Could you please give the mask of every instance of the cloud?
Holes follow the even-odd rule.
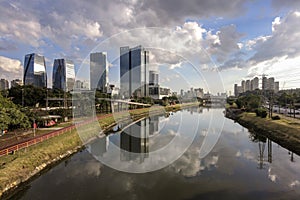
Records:
[[[275,18],[272,24],[272,35],[263,40],[260,40],[260,42],[257,42],[253,48],[256,52],[250,61],[254,64],[261,62],[272,59],[275,57],[280,57],[287,56],[287,58],[294,58],[300,55],[300,37],[299,33],[300,29],[300,12],[291,12],[283,18]]]
[[[300,1],[296,0],[283,0],[285,1],[279,0],[272,0],[272,7],[277,10],[281,10],[285,8],[290,8],[295,9],[295,10],[300,8]]]
[[[211,46],[207,49],[211,54],[216,56],[218,62],[223,62],[227,60],[230,55],[239,51],[241,47],[241,45],[239,42],[243,34],[237,32],[236,27],[235,25],[228,25],[230,26],[225,26],[220,29],[216,34],[216,36],[212,36],[210,35],[209,37],[214,39],[214,42],[209,45]]]
[[[19,78],[20,79],[22,75],[21,76],[22,70],[22,65],[20,61],[18,60],[13,59],[2,56],[0,56],[0,73],[2,76],[1,78],[9,79],[11,80],[17,78]]]

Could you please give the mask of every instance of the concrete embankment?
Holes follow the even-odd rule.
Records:
[[[249,129],[249,131],[253,132],[259,135],[264,136],[268,138],[277,143],[283,147],[299,155],[300,155],[300,122],[292,120],[284,119],[277,120],[273,120],[269,118],[265,118],[257,117],[255,113],[242,112],[242,111],[238,109],[234,109],[226,108],[226,117],[234,120],[243,126]]]

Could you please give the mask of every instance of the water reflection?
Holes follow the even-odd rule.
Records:
[[[23,199],[160,199],[298,199],[300,194],[300,167],[299,156],[281,147],[267,138],[251,133],[247,129],[226,118],[224,126],[219,122],[224,118],[222,109],[202,109],[194,108],[171,115],[167,118],[163,116],[155,116],[139,121],[133,126],[119,125],[123,131],[95,140],[89,145],[88,150],[91,154],[86,151],[72,156],[66,165],[62,163],[32,182],[26,193],[22,193],[18,198]],[[196,128],[197,134],[192,144],[179,159],[162,169],[149,173],[137,174],[121,172],[102,164],[91,156],[111,159],[119,165],[124,167],[147,166],[153,164],[151,160],[157,150],[167,145],[174,139],[174,135],[180,134],[180,138],[187,136]],[[207,136],[211,139],[217,136],[219,129],[223,131],[213,148],[206,156],[202,157],[201,149]],[[215,117],[211,127],[209,126],[212,113]],[[178,129],[181,118],[186,120],[181,123],[182,129]],[[200,117],[200,124],[197,130],[197,118]],[[169,152],[177,152],[175,146]],[[161,154],[161,161],[165,158],[166,154]],[[182,143],[181,139],[176,144],[178,146]]]
[[[120,138],[120,148],[121,146],[120,152],[121,150],[120,159],[122,161],[129,161],[131,160],[139,162],[143,162],[145,158],[149,157],[149,144],[150,126],[149,119],[147,118],[136,123],[136,126],[131,126],[121,133]],[[151,136],[153,133],[152,131]]]

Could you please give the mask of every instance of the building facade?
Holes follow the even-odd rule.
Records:
[[[149,51],[146,51],[142,46],[138,46],[133,48],[126,47],[120,47],[120,90],[121,94],[120,94],[122,98],[141,97],[145,97],[149,96]]]
[[[54,60],[53,69],[53,77],[52,79],[53,83],[52,85],[53,89],[60,89],[66,92],[73,90],[75,83],[75,71],[73,62],[69,60],[65,59],[56,59]]]
[[[105,52],[97,52],[95,53],[91,53],[90,56],[90,88],[93,90],[99,90],[106,93],[108,88],[108,70],[107,53]]]
[[[256,78],[252,79],[252,83],[251,86],[252,90],[260,89],[259,88],[259,78],[258,77],[254,77]]]
[[[32,85],[38,87],[47,87],[47,77],[45,60],[44,56],[42,56],[38,54],[33,53],[25,56],[24,66],[23,81],[24,85]]]
[[[9,89],[9,84],[8,80],[4,79],[0,79],[0,90],[5,90]]]

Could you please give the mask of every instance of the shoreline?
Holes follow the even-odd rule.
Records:
[[[85,145],[81,139],[80,140],[76,127],[75,130],[65,133],[42,143],[40,143],[22,150],[18,151],[13,155],[8,155],[4,157],[9,161],[7,162],[0,160],[0,177],[3,176],[0,180],[0,199],[9,199],[20,191],[22,191],[22,186],[27,183],[31,181],[35,178],[39,176],[44,172],[59,163],[63,160],[73,155],[84,148]],[[175,111],[174,112],[190,107],[199,106],[198,103],[193,103],[189,104],[180,104],[173,106],[162,107],[164,108],[164,110],[158,109],[151,112],[147,109],[138,110],[138,111],[130,113],[130,119],[135,120],[150,116],[164,114],[167,112]],[[47,146],[47,143],[51,143],[49,145],[55,145],[55,139],[57,143],[72,140],[72,145],[65,147],[61,143],[59,147],[67,149],[55,149],[49,152],[40,152],[49,146]],[[17,169],[7,171],[12,173],[17,172],[22,173],[17,177],[10,177],[11,174],[5,173],[5,169],[10,168],[6,165],[13,165]],[[111,123],[106,124],[105,122],[103,125],[104,127],[102,133],[106,133],[117,123],[112,119]],[[32,158],[35,154],[40,154],[44,160],[34,160],[37,164],[29,162],[36,158]],[[106,120],[111,120],[112,116],[104,118]],[[6,179],[6,183],[3,183],[2,179]],[[18,158],[21,159],[21,165],[18,161]],[[129,119],[124,119],[124,121],[129,120]],[[97,139],[97,137],[90,139]],[[64,141],[60,141],[61,138]],[[62,152],[58,151],[62,150]]]
[[[237,122],[242,126],[249,129],[249,131],[261,136],[267,137],[281,146],[299,155],[300,155],[300,123],[296,124],[287,120],[281,119],[283,120],[274,120],[266,118],[257,117],[255,113],[251,113],[243,112],[238,109],[227,108],[226,111],[225,117],[233,120]]]

